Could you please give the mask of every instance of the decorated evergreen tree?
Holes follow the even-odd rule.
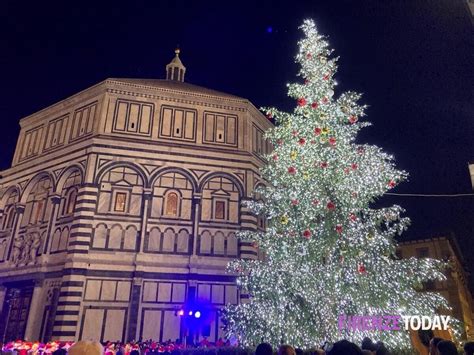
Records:
[[[314,23],[307,19],[302,26],[305,36],[300,42],[296,60],[301,66],[300,75],[305,82],[289,85],[289,96],[296,100],[296,107],[293,113],[285,113],[273,108],[264,109],[268,117],[275,120],[276,126],[265,134],[275,148],[261,172],[266,186],[258,190],[263,202],[251,201],[247,205],[256,214],[265,216],[269,223],[265,232],[241,231],[238,238],[254,242],[264,256],[256,260],[235,260],[229,264],[229,271],[238,275],[237,280],[242,293],[249,295],[248,302],[226,308],[224,314],[227,334],[237,336],[245,346],[265,341],[277,345],[283,342],[302,347],[314,346],[325,341],[336,341],[343,338],[359,342],[363,337],[368,336],[394,346],[410,346],[409,335],[404,331],[350,331],[338,329],[339,315],[434,315],[437,309],[447,306],[444,299],[436,293],[419,292],[423,283],[429,280],[443,280],[442,263],[432,259],[400,259],[395,256],[396,244],[394,237],[407,227],[409,219],[399,217],[403,209],[396,205],[384,208],[374,208],[374,201],[406,178],[406,173],[395,168],[392,157],[375,146],[357,143],[355,139],[359,130],[370,123],[363,121],[365,107],[357,103],[361,95],[353,92],[344,92],[336,98],[334,94],[337,65],[326,39],[318,33]]]

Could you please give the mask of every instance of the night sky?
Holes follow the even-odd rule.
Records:
[[[297,65],[293,62],[301,32],[297,29],[305,18],[314,18],[320,31],[329,36],[329,41],[340,61],[336,78],[339,90],[352,90],[364,93],[362,103],[369,105],[367,120],[374,125],[362,131],[359,141],[377,144],[396,157],[398,167],[411,173],[409,180],[395,189],[400,193],[445,194],[472,193],[467,162],[474,162],[474,23],[463,0],[361,0],[355,1],[313,0],[309,1],[219,1],[156,1],[102,2],[98,5],[94,2],[2,1],[0,5],[0,113],[2,126],[0,170],[10,166],[19,130],[19,119],[110,77],[164,78],[164,66],[172,59],[177,43],[181,48],[181,58],[187,69],[185,81],[248,98],[256,107],[275,106],[284,110],[293,110],[294,102],[287,97],[286,82],[296,81]],[[400,239],[431,237],[453,232],[458,239],[470,270],[474,269],[474,197],[443,198],[383,197],[381,204],[397,203],[405,207],[413,225]]]

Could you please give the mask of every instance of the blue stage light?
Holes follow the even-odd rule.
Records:
[[[200,311],[196,311],[194,315],[196,319],[197,318],[200,318],[201,316],[201,312]]]

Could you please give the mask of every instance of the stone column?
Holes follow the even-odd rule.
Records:
[[[67,252],[69,255],[74,254],[87,254],[92,240],[93,226],[92,221],[94,217],[98,199],[98,187],[92,184],[85,184],[78,189],[78,191],[73,222],[71,226],[70,235]]]
[[[52,237],[56,223],[58,212],[59,207],[61,200],[61,195],[57,194],[52,194],[54,195],[50,195],[50,197],[52,204],[52,210],[49,218],[46,235],[46,240],[44,241],[43,254],[45,254],[49,253],[50,249],[51,249]]]
[[[246,207],[242,205],[240,213],[241,217],[241,230],[257,231],[258,226],[257,223],[257,216],[253,213]],[[239,254],[242,258],[247,259],[256,259],[258,254],[256,249],[252,242],[243,242],[239,240]]]
[[[55,339],[63,341],[74,341],[78,335],[79,321],[81,304],[83,297],[85,281],[85,276],[73,273],[69,271],[65,271],[61,283],[57,306],[55,310],[51,310],[55,313],[52,335],[52,339]]]
[[[200,215],[201,205],[202,193],[197,193],[193,195],[192,202],[192,213],[191,217],[193,222],[193,228],[192,235],[189,241],[189,248],[190,254],[196,256],[197,254],[197,248],[199,228]]]
[[[7,288],[5,286],[1,285],[0,286],[0,320],[2,319],[3,313],[2,315],[3,306],[5,299],[7,291]]]
[[[242,205],[240,213],[241,217],[241,229],[244,230],[257,231],[257,216],[251,212],[248,208]],[[257,249],[252,242],[244,242],[240,240],[238,246],[239,250],[239,254],[242,259],[257,259],[258,255]],[[250,296],[246,293],[240,292],[240,303],[247,303]]]
[[[39,279],[35,281],[34,288],[30,305],[28,315],[27,323],[24,336],[25,340],[31,341],[35,341],[39,339],[40,334],[39,333],[41,326],[42,317],[44,309],[43,294],[43,279]]]
[[[12,231],[8,248],[8,256],[5,260],[9,260],[11,256],[11,254],[13,243],[15,236],[17,236],[22,220],[25,209],[25,205],[22,204],[18,204],[14,207],[16,208],[16,212],[13,225],[12,227]]]
[[[139,340],[137,331],[138,329],[138,323],[141,322],[140,305],[140,300],[142,285],[143,281],[142,278],[134,278],[132,284],[132,288],[131,297],[129,305],[129,310],[128,323],[127,336],[126,341]]]
[[[81,260],[84,254],[88,254],[93,232],[93,221],[98,199],[98,186],[86,183],[81,186],[78,191],[74,214],[67,251],[67,258],[63,274],[54,321],[52,334],[52,338],[64,341],[74,341],[78,335],[80,322],[81,305],[83,298],[85,282],[86,279],[85,274],[88,264]]]
[[[153,189],[149,188],[145,188],[143,191],[143,201],[142,214],[141,227],[139,245],[138,252],[141,253],[144,251],[145,245],[145,239],[147,232],[147,224],[149,212],[150,205],[150,201],[152,200],[153,193]]]

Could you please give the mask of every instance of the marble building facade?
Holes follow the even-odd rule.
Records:
[[[183,338],[187,332],[181,319],[174,312],[190,300],[201,300],[208,305],[209,321],[202,333],[208,334],[211,341],[222,335],[221,322],[217,311],[227,303],[236,303],[246,296],[239,294],[233,276],[225,273],[225,265],[234,257],[254,258],[257,252],[251,244],[239,242],[234,235],[239,230],[265,227],[240,203],[250,198],[259,180],[258,170],[264,162],[262,154],[271,149],[263,139],[263,132],[272,125],[248,100],[184,82],[185,69],[178,54],[166,68],[167,79],[109,79],[21,120],[21,128],[11,168],[1,172],[0,195],[0,341],[21,338],[32,340],[75,340],[79,339],[116,340],[147,339],[163,340]]]

